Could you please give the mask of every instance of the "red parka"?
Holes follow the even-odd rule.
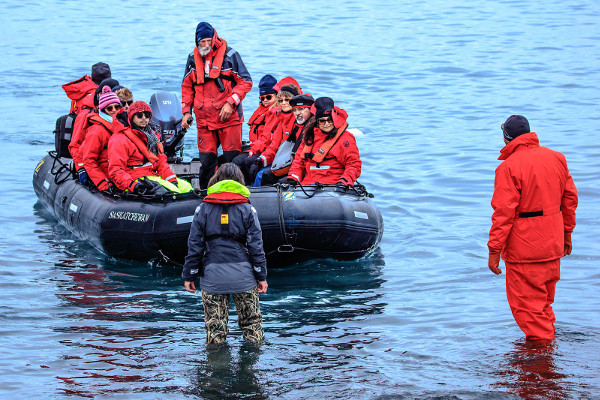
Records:
[[[327,184],[335,184],[339,182],[349,185],[353,185],[360,175],[362,164],[354,136],[346,130],[347,113],[342,109],[335,107],[332,115],[335,127],[338,131],[342,130],[341,134],[327,141],[327,136],[316,127],[314,129],[314,145],[306,145],[296,153],[294,160],[288,173],[288,178],[295,179],[303,184],[312,184],[316,182]],[[320,153],[324,160],[318,163],[314,160]],[[329,150],[322,150],[329,147]]]
[[[108,144],[113,132],[113,128],[112,124],[96,114],[89,118],[90,124],[84,141],[80,148],[83,158],[84,167],[90,178],[99,190],[104,190],[108,189],[109,174],[108,173]]]
[[[182,113],[186,113],[195,111],[197,127],[206,127],[210,130],[214,130],[243,123],[243,116],[241,105],[243,99],[252,87],[252,80],[239,54],[233,49],[227,46],[227,42],[219,37],[215,29],[213,37],[211,51],[202,58],[196,46],[188,58],[182,84]],[[222,107],[227,102],[236,109],[227,121],[221,121],[219,117]],[[219,88],[219,81],[223,86],[223,92]]]
[[[81,146],[84,141],[90,123],[89,121],[92,116],[99,116],[97,110],[95,109],[84,108],[77,116],[74,122],[72,136],[68,148],[72,158],[76,171],[82,168],[84,164],[83,154],[81,150]]]
[[[279,119],[279,123],[273,135],[270,143],[266,150],[263,151],[260,157],[263,161],[263,167],[265,167],[272,164],[274,158],[279,148],[284,141],[288,139],[295,124],[295,117],[292,112],[286,113],[281,112]],[[298,129],[303,129],[300,125]]]
[[[94,107],[94,93],[98,86],[99,85],[95,84],[90,76],[84,75],[83,77],[71,82],[67,83],[62,86],[68,98],[71,99],[71,105],[70,112],[74,112],[77,114],[82,110],[84,106],[90,109]]]
[[[266,107],[260,104],[251,117],[248,122],[249,128],[249,140],[251,141],[250,150],[250,155],[259,154],[264,151],[270,142],[272,134],[271,129],[273,129],[273,122],[277,117],[277,107],[269,106]]]
[[[571,232],[575,226],[575,212],[578,202],[577,191],[568,169],[565,157],[560,153],[539,145],[539,141],[535,131],[518,136],[507,144],[501,151],[500,160],[505,160],[497,168],[495,174],[495,188],[491,204],[494,210],[488,245],[491,249],[502,249],[502,258],[506,261],[514,263],[527,263],[548,261],[560,258],[564,255],[564,232]]]
[[[135,180],[143,176],[158,176],[166,180],[172,180],[177,177],[172,171],[168,164],[166,155],[163,153],[159,134],[157,133],[158,146],[159,152],[157,161],[153,163],[148,160],[138,148],[136,144],[128,138],[127,134],[134,135],[145,145],[147,145],[147,140],[146,135],[142,132],[124,125],[122,118],[122,114],[116,114],[113,120],[113,127],[114,133],[110,139],[108,144],[109,166],[109,176],[111,180],[119,189],[132,191],[136,184]]]
[[[280,121],[281,108],[277,106],[272,108],[271,108],[265,118],[265,125],[257,139],[257,140],[252,142],[250,150],[250,156],[257,154],[261,154],[270,144],[274,133],[277,128]]]

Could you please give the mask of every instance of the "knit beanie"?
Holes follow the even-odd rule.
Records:
[[[268,94],[276,94],[277,92],[273,87],[277,82],[277,80],[272,75],[268,74],[264,76],[263,76],[260,81],[258,86],[259,88],[259,96],[262,96]]]
[[[111,78],[111,71],[109,65],[102,62],[100,62],[93,65],[91,69],[91,73],[92,81],[96,84],[98,84],[104,80],[104,79]]]
[[[518,115],[511,115],[501,126],[502,131],[505,139],[510,141],[523,134],[530,132],[530,128],[528,120],[524,116]]]
[[[112,92],[110,87],[108,86],[104,86],[101,94],[99,97],[99,104],[98,106],[100,110],[102,110],[106,107],[111,104],[117,103],[120,108],[121,104],[121,103],[117,95],[113,92]]]
[[[95,106],[99,106],[99,97],[102,91],[105,86],[109,86],[111,89],[120,84],[117,80],[111,78],[107,78],[107,79],[102,80],[98,86],[95,91],[94,98],[94,104]]]
[[[201,22],[197,25],[196,32],[196,43],[201,40],[209,38],[212,39],[214,35],[214,29],[209,23],[205,22]]]
[[[131,122],[134,115],[135,114],[139,112],[148,111],[152,114],[152,111],[150,107],[146,102],[142,101],[135,101],[135,102],[131,104],[127,112],[127,117],[131,124]]]
[[[321,97],[316,99],[311,111],[315,111],[313,113],[317,119],[327,116],[332,117],[332,113],[334,106],[334,102],[331,98],[327,97]]]

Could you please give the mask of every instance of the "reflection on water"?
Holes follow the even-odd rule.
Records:
[[[260,348],[253,344],[244,342],[237,351],[238,356],[234,357],[234,349],[227,343],[206,348],[206,359],[198,362],[196,374],[192,376],[190,389],[185,393],[199,396],[204,399],[237,399],[241,398],[264,399],[270,398],[263,387],[269,388],[267,384],[259,379],[260,364],[259,366]]]
[[[560,372],[555,363],[555,342],[548,343],[528,341],[515,343],[515,348],[505,356],[501,370],[497,374],[500,379],[494,386],[505,390],[509,393],[517,395],[523,399],[529,400],[564,399],[571,398],[572,394],[569,389],[573,385],[567,381],[567,375]]]
[[[201,297],[187,294],[182,289],[179,268],[115,261],[89,250],[85,258],[75,258],[73,254],[81,254],[77,247],[87,245],[73,238],[67,246],[62,238],[70,236],[60,226],[47,219],[46,229],[62,231],[51,234],[39,232],[41,240],[51,248],[64,252],[68,259],[55,264],[57,275],[54,282],[60,307],[65,309],[52,330],[59,335],[58,343],[63,347],[60,372],[56,377],[60,382],[59,388],[63,393],[85,396],[122,393],[179,393],[206,398],[268,398],[274,389],[263,379],[264,371],[274,369],[289,373],[299,368],[313,368],[327,374],[362,373],[357,358],[351,355],[341,362],[336,352],[359,349],[376,341],[382,334],[377,328],[365,328],[361,322],[368,316],[382,314],[386,306],[382,299],[382,268],[385,260],[379,250],[361,260],[349,262],[322,260],[269,271],[269,293],[261,297],[261,308],[265,319],[266,343],[261,347],[244,342],[236,321],[237,316],[232,307],[228,342],[222,346],[206,349]],[[298,383],[284,373],[276,376],[277,389],[284,393],[292,390]]]

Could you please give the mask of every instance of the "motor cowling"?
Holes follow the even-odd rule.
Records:
[[[174,163],[181,162],[183,155],[184,138],[186,130],[181,127],[182,121],[182,115],[181,104],[176,94],[167,91],[155,93],[151,96],[149,104],[152,110],[152,122],[160,132],[165,153],[169,163]]]

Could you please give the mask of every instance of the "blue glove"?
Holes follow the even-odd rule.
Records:
[[[89,176],[86,170],[83,167],[78,170],[78,179],[81,184],[85,186],[88,184],[89,180]]]

